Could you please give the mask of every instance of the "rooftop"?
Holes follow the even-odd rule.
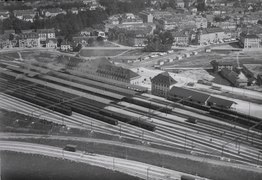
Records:
[[[162,73],[161,73],[152,78],[151,81],[152,83],[161,84],[165,84],[169,86],[174,84],[178,82],[176,81],[170,76],[168,72],[164,72]]]
[[[214,28],[207,28],[202,30],[202,33],[205,34],[216,33],[220,32],[224,32],[225,31],[221,28],[218,27]]]
[[[237,104],[233,101],[232,101],[216,97],[212,96],[211,95],[207,102],[210,103],[214,104],[218,106],[230,107],[234,104]]]
[[[250,39],[259,39],[259,37],[257,35],[253,34],[245,33],[241,33],[241,37],[247,38]]]
[[[170,91],[170,95],[174,95],[184,99],[186,100],[190,100],[190,99],[197,102],[205,103],[209,97],[209,94],[204,93],[192,90],[179,87],[173,86]]]

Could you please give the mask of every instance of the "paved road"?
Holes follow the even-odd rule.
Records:
[[[102,145],[112,145],[132,149],[144,151],[145,153],[149,152],[150,153],[157,153],[169,156],[174,157],[185,159],[189,159],[194,161],[205,162],[209,163],[209,164],[214,166],[219,165],[230,167],[234,167],[246,170],[257,172],[262,172],[261,168],[259,168],[242,164],[238,164],[231,162],[222,161],[209,159],[200,157],[198,157],[191,155],[187,155],[179,153],[174,153],[169,151],[156,149],[155,148],[147,147],[140,145],[131,144],[127,143],[108,140],[98,139],[93,138],[75,137],[68,136],[46,135],[29,134],[19,133],[1,133],[0,131],[0,146],[1,144],[1,140],[5,142],[12,139],[12,143],[15,140],[22,139],[20,140],[27,139],[48,139],[53,140],[70,141],[74,141],[86,143],[94,143]],[[1,146],[0,149],[1,151]]]

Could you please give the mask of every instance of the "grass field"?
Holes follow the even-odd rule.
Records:
[[[74,140],[73,141],[69,140],[65,141],[60,140],[42,139],[27,139],[18,141],[23,141],[44,144],[50,145],[52,146],[63,147],[67,144],[75,144],[79,150],[83,150],[87,152],[107,155],[116,157],[125,158],[136,161],[143,162],[154,165],[160,166],[171,169],[191,174],[197,174],[200,176],[205,177],[210,179],[229,180],[261,180],[262,174],[258,169],[253,171],[248,169],[239,168],[238,166],[227,166],[214,164],[210,162],[204,157],[200,161],[191,159],[186,157],[180,157],[175,155],[161,154],[157,151],[147,150],[146,146],[141,149],[131,148],[126,148],[122,146],[116,145],[105,144],[97,142],[86,142],[86,143]]]
[[[119,50],[121,49],[107,49],[109,50],[103,49],[104,50],[96,49],[83,49],[80,51],[80,55],[84,57],[88,57],[101,56],[115,56],[124,52],[128,50],[123,49]]]
[[[112,171],[102,168],[91,166],[86,164],[73,162],[65,160],[50,158],[38,155],[34,155],[18,153],[10,152],[1,152],[1,180],[37,180],[74,180],[139,180],[139,178],[134,177],[114,171]]]

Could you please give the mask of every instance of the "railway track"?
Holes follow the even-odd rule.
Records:
[[[183,148],[193,150],[196,152],[203,153],[207,152],[212,156],[227,156],[237,161],[249,163],[257,163],[257,158],[260,152],[254,147],[250,147],[250,144],[244,142],[245,136],[241,134],[238,134],[238,129],[226,129],[220,124],[216,126],[216,123],[212,122],[212,124],[204,123],[209,121],[200,119],[199,124],[195,125],[184,122],[187,117],[185,114],[176,113],[171,109],[166,107],[169,105],[164,102],[162,105],[158,102],[151,99],[149,102],[151,110],[147,112],[137,105],[138,102],[131,102],[130,108],[127,104],[120,106],[121,105],[108,104],[113,101],[105,98],[107,97],[98,97],[99,92],[96,96],[92,94],[86,94],[89,92],[81,92],[76,89],[73,90],[63,85],[68,85],[68,81],[58,81],[64,83],[57,85],[50,81],[58,82],[57,78],[49,78],[50,82],[44,82],[46,81],[25,77],[23,81],[15,81],[17,83],[15,86],[14,79],[19,74],[13,73],[15,72],[0,70],[4,74],[3,79],[7,78],[8,81],[0,80],[0,84],[4,84],[10,89],[20,89],[20,92],[30,95],[37,95],[37,93],[32,92],[28,92],[28,88],[32,91],[38,91],[40,94],[53,88],[59,91],[59,88],[66,89],[66,94],[60,95],[67,99],[77,96],[82,96],[90,100],[91,97],[95,97],[97,101],[95,101],[104,105],[102,107],[97,104],[87,103],[81,100],[74,103],[74,106],[86,106],[84,110],[98,112],[103,107],[116,107],[115,112],[121,114],[120,111],[124,111],[125,113],[131,113],[131,116],[136,118],[140,116],[144,117],[145,122],[155,124],[157,128],[155,132],[147,131],[118,121],[118,125],[114,126],[100,122],[99,124],[95,118],[88,118],[85,115],[73,112],[73,117],[67,117],[56,112],[49,111],[42,107],[40,109],[50,114],[54,117],[49,118],[57,122],[60,122],[56,118],[61,118],[60,123],[65,121],[74,126],[81,128],[91,128],[90,123],[94,122],[93,129],[106,134],[117,135],[120,133],[124,136],[134,140],[140,139],[148,142],[152,144],[161,146]],[[29,106],[21,105],[17,106],[17,98],[15,103],[10,98],[1,106],[6,107],[15,106],[15,109],[20,110],[25,113],[29,113],[31,104]],[[261,141],[258,135],[252,131],[250,132],[253,136],[252,144],[261,147]],[[242,140],[241,147],[228,142],[232,141],[238,136],[238,140]],[[54,98],[52,95],[45,92],[43,98]],[[192,142],[192,148],[188,147],[188,142]],[[49,87],[45,90],[39,88],[45,86]],[[143,99],[140,103],[146,103],[147,100]],[[74,87],[81,87],[74,83]],[[135,101],[139,101],[139,97],[136,97]],[[34,106],[37,112],[38,106]],[[165,118],[163,112],[167,113]],[[106,99],[105,103],[101,100]],[[56,103],[61,100],[53,101]],[[82,85],[81,89],[85,89]],[[228,128],[232,128],[232,126],[228,126]],[[210,131],[213,134],[210,136]],[[222,146],[227,143],[227,146]],[[152,112],[158,112],[156,114]],[[14,78],[7,77],[9,76]]]
[[[176,117],[170,118],[165,118],[157,116],[153,116],[155,117],[150,119],[156,124],[157,128],[156,132],[160,135],[162,135],[162,138],[170,141],[174,141],[173,139],[180,142],[180,143],[184,143],[186,140],[191,142],[200,149],[205,149],[210,152],[214,152],[214,155],[221,155],[221,149],[223,148],[223,155],[229,155],[233,159],[241,160],[250,162],[256,162],[259,155],[260,154],[259,149],[255,148],[247,147],[243,144],[241,144],[241,149],[239,145],[235,147],[235,144],[229,144],[224,147],[222,146],[232,139],[224,136],[223,138],[214,136],[210,137],[209,133],[202,134],[197,132],[201,132],[202,128],[200,127],[195,130],[195,132],[191,133],[192,127],[185,123],[176,123],[180,121],[175,120]],[[132,113],[139,114],[144,117],[147,116],[147,112],[143,113],[128,109],[121,112],[124,114],[128,114],[128,111]],[[184,127],[187,128],[187,132],[183,129],[176,129],[178,128],[172,124],[176,124],[180,127]],[[120,112],[122,109],[116,109],[110,108],[113,110]],[[138,109],[143,109],[142,107]],[[168,123],[161,123],[166,122]],[[169,121],[166,120],[169,119]]]

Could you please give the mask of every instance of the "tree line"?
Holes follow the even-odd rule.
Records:
[[[47,18],[43,19],[36,15],[34,22],[28,22],[18,19],[12,15],[7,19],[3,20],[2,25],[3,30],[13,29],[17,32],[15,33],[20,33],[22,30],[33,29],[55,28],[57,35],[59,35],[63,36],[68,40],[72,40],[72,36],[82,30],[83,28],[88,27],[96,27],[102,24],[104,20],[105,20],[109,17],[108,16],[104,10],[99,8],[91,12],[90,10],[79,12],[79,14],[74,14],[70,13],[70,12],[65,15],[64,14],[60,14],[56,16],[51,18]]]

